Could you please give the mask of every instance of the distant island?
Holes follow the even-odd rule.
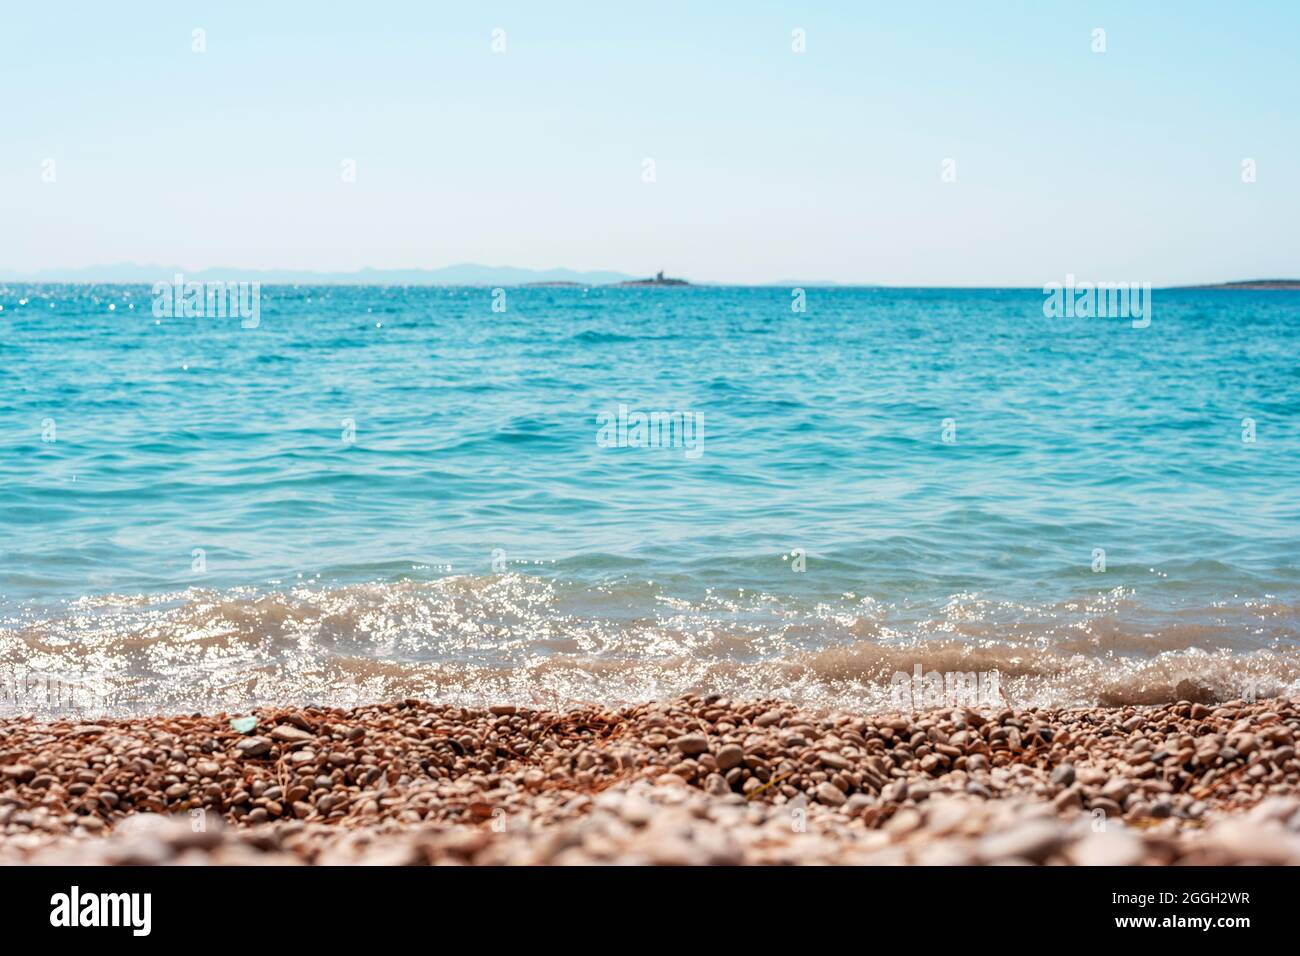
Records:
[[[101,284],[129,284],[152,285],[158,282],[171,282],[178,273],[188,282],[258,282],[268,286],[404,286],[574,288],[659,288],[695,286],[690,280],[666,276],[662,269],[652,277],[639,278],[627,273],[597,270],[585,271],[563,268],[540,269],[467,263],[435,268],[366,268],[339,272],[286,269],[256,269],[215,267],[190,270],[175,265],[119,263],[80,267],[58,268],[22,273],[0,269],[0,283]],[[1300,278],[1266,278],[1162,287],[1168,290],[1300,291]],[[946,288],[942,286],[892,286],[875,283],[839,283],[827,280],[788,280],[773,282],[740,283],[739,286],[781,288]],[[706,280],[705,286],[729,285]],[[1036,285],[1022,287],[1036,289]]]
[[[1244,280],[1213,284],[1186,286],[1176,287],[1181,289],[1198,290],[1300,290],[1300,279],[1257,279],[1255,280]]]
[[[653,278],[638,279],[622,281],[615,284],[624,287],[637,286],[686,286],[691,284],[686,280],[682,279],[665,277],[664,273],[661,269]]]

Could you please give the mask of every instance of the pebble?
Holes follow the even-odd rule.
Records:
[[[1082,793],[1078,787],[1071,786],[1061,791],[1054,799],[1053,803],[1057,810],[1062,812],[1074,809],[1081,809],[1083,805]]]
[[[290,724],[276,726],[269,734],[272,741],[292,744],[310,742],[316,739],[315,735]]]
[[[823,766],[838,770],[848,770],[852,765],[851,761],[838,754],[823,752],[818,754],[818,759]]]
[[[718,769],[724,772],[740,765],[744,758],[744,751],[741,746],[734,744],[729,744],[721,747],[718,751],[715,758]]]
[[[613,710],[588,705],[557,713],[500,707],[473,710],[412,700],[350,708],[259,708],[251,719],[264,735],[235,736],[225,716],[145,717],[89,723],[0,720],[0,862],[50,860],[214,862],[265,858],[297,862],[414,857],[418,862],[591,862],[724,859],[745,862],[914,862],[1072,863],[1139,859],[1144,863],[1300,862],[1299,762],[1300,708],[1286,699],[1201,707],[1185,702],[1154,707],[1049,711],[939,711],[901,715],[809,713],[779,702],[687,697]],[[132,833],[130,823],[172,813],[180,828]],[[189,811],[202,806],[207,822],[203,846],[194,846]],[[1109,818],[1097,841],[1087,815],[1098,810]],[[612,813],[603,799],[641,807]]]
[[[1118,778],[1109,781],[1101,790],[1101,797],[1121,804],[1135,789],[1134,783],[1128,779]]]
[[[845,804],[848,798],[845,793],[833,784],[829,782],[823,782],[818,785],[815,792],[818,800],[823,803],[832,806],[841,806]]]
[[[1147,854],[1146,850],[1141,840],[1127,832],[1118,830],[1092,833],[1071,847],[1068,852],[1070,862],[1083,866],[1138,866]]]
[[[272,748],[271,740],[258,736],[246,738],[238,743],[235,748],[243,757],[254,758],[268,754]]]
[[[1051,774],[1049,779],[1052,784],[1064,787],[1068,787],[1072,785],[1075,779],[1075,770],[1072,764],[1067,763],[1063,763],[1055,767]]]
[[[706,736],[695,734],[678,736],[673,742],[673,747],[685,755],[692,756],[708,752],[709,744]]]
[[[1004,831],[981,838],[976,849],[977,855],[985,862],[995,862],[1012,859],[1021,859],[1036,863],[1041,862],[1064,842],[1061,828],[1055,821],[1033,820]]]

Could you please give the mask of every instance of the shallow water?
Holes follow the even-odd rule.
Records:
[[[148,286],[0,286],[0,711],[242,709],[257,702],[345,702],[418,695],[468,702],[630,701],[693,690],[788,697],[810,705],[878,709],[896,704],[895,672],[997,672],[997,696],[1018,704],[1090,704],[1296,692],[1300,684],[1300,381],[1296,363],[1300,293],[1156,291],[1151,326],[1135,330],[1127,319],[1045,318],[1037,290],[808,289],[808,312],[792,313],[789,289],[509,289],[500,313],[488,288],[263,288],[257,329],[228,318],[154,318]],[[601,447],[597,415],[629,411],[691,412],[703,422],[692,447]]]

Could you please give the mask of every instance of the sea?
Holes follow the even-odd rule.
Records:
[[[256,321],[163,303],[150,285],[9,284],[0,286],[0,713],[84,716],[230,711],[280,703],[348,706],[417,696],[465,706],[504,703],[533,707],[644,702],[686,693],[790,700],[825,711],[881,712],[916,706],[1101,706],[1300,693],[1300,296],[1298,291],[1153,290],[1148,319],[1049,314],[1043,290],[820,287],[537,287],[259,286]]]

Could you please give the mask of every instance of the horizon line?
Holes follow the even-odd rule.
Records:
[[[1163,289],[1228,288],[1300,288],[1300,278],[1280,276],[1156,283],[1118,279],[1077,279],[1074,271],[1065,271],[1063,284],[1055,275],[1047,280],[951,284],[944,282],[904,283],[859,279],[844,280],[787,276],[772,280],[739,282],[669,276],[663,268],[646,276],[614,269],[576,269],[565,265],[541,268],[462,261],[440,266],[361,267],[352,269],[266,268],[211,266],[187,271],[193,282],[256,282],[270,286],[361,286],[514,287],[537,286],[598,288],[624,285],[659,287],[773,288],[996,289],[1045,289],[1054,285],[1067,287],[1123,285]],[[0,273],[0,284],[154,286],[186,281],[187,270],[174,264],[121,261]]]
[[[525,288],[534,287],[590,289],[649,288],[690,289],[755,289],[808,288],[858,290],[895,290],[1043,291],[1043,285],[975,285],[907,284],[813,281],[770,282],[762,283],[739,282],[690,281],[662,285],[647,281],[586,283],[578,282],[528,282],[506,281],[484,282],[373,282],[355,281],[315,282],[284,280],[236,280],[231,282],[250,282],[272,288],[348,287],[353,288]],[[1217,282],[1150,286],[1153,291],[1300,291],[1300,279],[1252,279]],[[0,287],[21,284],[36,286],[94,286],[151,287],[160,283],[140,280],[108,279],[103,280],[81,279],[70,280],[10,278],[0,277]],[[1092,282],[1092,286],[1112,284]],[[1125,283],[1140,286],[1145,283]]]

